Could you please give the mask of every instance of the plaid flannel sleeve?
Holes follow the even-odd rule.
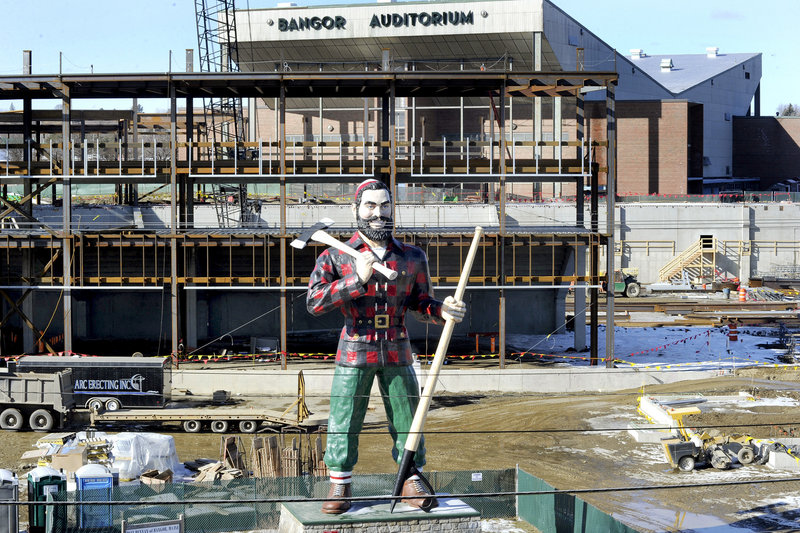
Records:
[[[306,303],[309,313],[316,316],[324,314],[336,308],[340,308],[352,300],[366,294],[367,288],[361,284],[354,269],[354,262],[349,257],[340,255],[338,251],[335,260],[330,250],[325,250],[317,259],[315,267],[310,277]]]
[[[423,251],[419,250],[419,255],[415,259],[414,263],[416,267],[414,273],[415,277],[409,302],[409,309],[417,320],[424,323],[444,324],[445,320],[441,318],[442,307],[442,303],[434,298],[427,257]]]

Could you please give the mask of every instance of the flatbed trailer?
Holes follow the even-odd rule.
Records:
[[[292,427],[311,430],[327,423],[326,419],[306,417],[300,421],[277,411],[263,410],[203,408],[169,408],[165,409],[144,409],[98,412],[92,411],[90,415],[91,425],[94,426],[98,423],[118,424],[142,422],[159,424],[174,423],[180,424],[185,432],[196,433],[207,427],[214,433],[225,433],[230,432],[255,433],[263,426]]]

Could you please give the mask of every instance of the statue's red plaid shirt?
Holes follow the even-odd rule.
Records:
[[[360,282],[355,270],[355,259],[333,248],[329,248],[320,254],[310,278],[307,299],[307,308],[312,315],[321,315],[337,308],[345,315],[345,324],[341,332],[335,363],[344,366],[360,367],[377,366],[404,366],[413,363],[408,335],[404,322],[405,311],[409,310],[420,321],[441,324],[441,302],[434,299],[425,252],[418,247],[404,244],[392,238],[387,245],[382,263],[399,274],[393,282],[375,271],[366,284]],[[360,252],[370,249],[357,232],[347,243]]]

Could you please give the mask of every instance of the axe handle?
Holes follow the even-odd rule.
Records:
[[[353,248],[335,238],[324,231],[320,230],[312,234],[311,239],[335,248],[355,258],[359,257],[361,253]],[[398,273],[378,262],[373,263],[373,264],[373,269],[379,272],[388,278],[390,280],[397,279]]]

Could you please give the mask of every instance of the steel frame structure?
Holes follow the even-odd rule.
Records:
[[[52,145],[48,161],[32,161],[32,142],[22,143],[23,160],[0,160],[0,183],[25,185],[25,193],[20,201],[1,196],[0,220],[12,213],[32,226],[3,233],[0,246],[6,253],[5,288],[44,290],[45,286],[63,291],[64,352],[72,351],[72,290],[122,290],[135,287],[169,290],[172,355],[177,354],[183,317],[178,309],[182,294],[199,286],[219,288],[255,287],[279,291],[281,306],[281,345],[286,352],[287,292],[303,288],[308,265],[299,270],[287,245],[299,229],[289,226],[287,214],[287,186],[294,183],[359,183],[366,175],[380,177],[396,192],[399,185],[414,183],[494,183],[498,190],[499,228],[489,228],[473,282],[499,292],[500,365],[505,366],[505,292],[516,287],[559,287],[565,283],[587,284],[590,297],[591,348],[593,362],[597,362],[598,298],[601,247],[605,252],[607,274],[614,271],[613,241],[616,149],[614,106],[615,72],[321,72],[118,74],[0,77],[0,99],[23,100],[28,107],[35,98],[62,101],[62,139],[70,138],[72,100],[84,98],[169,98],[171,109],[167,159],[160,161],[97,161],[74,165],[72,154],[90,147],[69,142]],[[577,141],[513,143],[534,150],[541,146],[558,146],[558,158],[512,158],[505,134],[484,143],[473,141],[441,142],[437,158],[421,157],[424,141],[397,142],[390,105],[397,98],[489,95],[498,100],[498,131],[505,131],[505,98],[571,96],[578,101]],[[335,153],[312,161],[292,159],[293,144],[286,141],[286,99],[291,98],[378,98],[389,120],[380,131],[380,141],[349,144],[350,157],[340,157],[345,143],[318,143],[320,153],[329,148]],[[79,183],[154,183],[169,187],[170,223],[160,231],[74,231],[72,216],[72,184]],[[280,136],[273,142],[196,143],[188,134],[194,128],[190,112],[186,117],[187,141],[178,142],[177,112],[179,99],[185,99],[189,110],[193,98],[255,97],[277,99]],[[191,192],[197,183],[217,183],[221,180],[243,183],[270,183],[278,186],[279,219],[272,230],[218,228],[214,231],[198,231],[187,212],[191,210]],[[516,182],[568,182],[581,191],[589,181],[589,220],[584,219],[584,194],[576,194],[576,221],[566,232],[506,228],[506,185]],[[411,231],[400,236],[428,248],[435,283],[447,283],[455,279],[446,259],[460,256],[469,242],[465,232]],[[560,275],[562,265],[556,257],[545,271],[529,259],[532,248],[571,248],[576,256],[588,249],[590,274]],[[582,114],[584,93],[604,88],[606,97],[606,140],[587,141]],[[57,186],[62,190],[61,224],[49,225],[31,216],[33,199],[44,190]],[[190,250],[226,249],[230,258],[228,271],[205,256],[209,264],[199,275],[184,259]],[[258,158],[221,160],[196,158],[203,148],[255,148]],[[608,297],[606,305],[608,365],[613,357],[614,297]],[[12,250],[47,250],[50,256],[41,272],[32,272],[30,258]],[[599,232],[600,173],[606,176],[606,232]],[[119,252],[118,272],[114,276],[99,258],[101,247]],[[128,251],[135,250],[141,262],[141,276],[122,269]],[[473,160],[446,156],[449,146],[460,153],[475,148],[490,157]],[[250,255],[249,271],[243,272],[233,256]],[[562,147],[574,150],[571,158],[562,157]],[[159,273],[155,258],[160,250],[163,268]],[[12,309],[24,317],[18,301]],[[22,129],[33,130],[28,118]],[[600,149],[605,157],[592,157]],[[128,148],[119,143],[120,154]]]

